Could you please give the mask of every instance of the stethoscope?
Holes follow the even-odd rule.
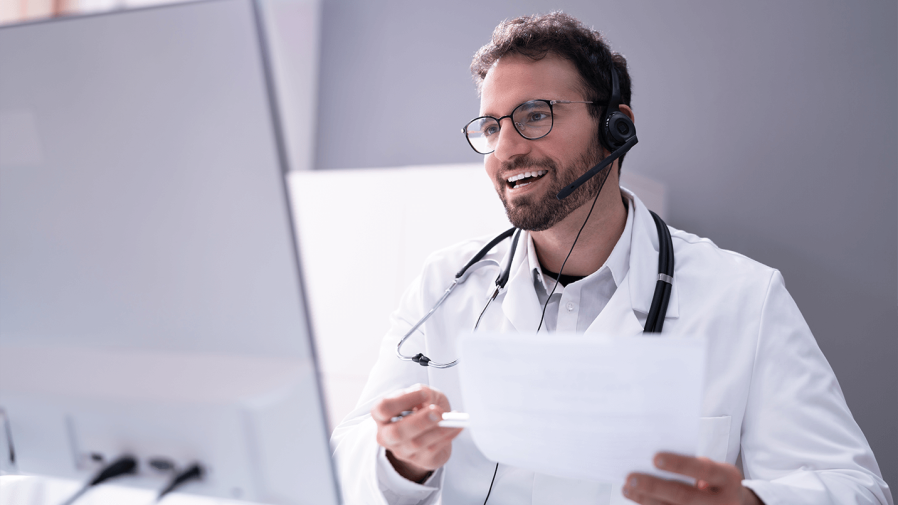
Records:
[[[434,362],[422,353],[409,356],[402,354],[401,348],[406,341],[420,326],[424,324],[445,301],[458,285],[463,284],[472,272],[481,267],[491,265],[500,266],[499,262],[491,259],[483,259],[496,245],[507,238],[512,237],[511,249],[505,264],[495,282],[495,286],[473,327],[476,330],[484,314],[491,303],[499,294],[509,280],[513,259],[521,233],[521,229],[511,228],[498,235],[488,243],[478,252],[456,273],[455,278],[435,304],[402,338],[397,345],[396,354],[402,360],[415,362],[422,366],[429,366],[441,369],[449,368],[458,364],[458,359],[445,363]],[[656,226],[659,240],[659,258],[658,277],[644,331],[646,333],[661,333],[672,286],[674,266],[673,245],[668,227],[658,215],[650,211]]]

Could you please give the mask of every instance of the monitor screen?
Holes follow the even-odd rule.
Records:
[[[253,0],[210,0],[2,27],[0,31],[0,263],[0,403],[15,450],[15,471],[83,479],[120,454],[129,453],[140,459],[166,457],[182,466],[198,461],[208,467],[207,478],[184,491],[278,503],[334,503],[338,502],[311,331],[285,183],[286,164],[259,7]],[[134,485],[155,485],[166,478],[144,464]]]

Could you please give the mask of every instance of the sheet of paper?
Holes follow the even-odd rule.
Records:
[[[465,409],[470,415],[469,429],[478,448],[492,461],[566,478],[622,483],[628,472],[638,471],[670,478],[674,475],[655,469],[652,464],[653,455],[661,450],[695,456],[698,445],[699,423],[705,365],[706,345],[704,339],[672,336],[606,337],[566,334],[535,335],[477,333],[461,337],[459,344],[461,390]]]

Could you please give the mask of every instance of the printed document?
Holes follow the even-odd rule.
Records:
[[[700,413],[705,366],[706,342],[702,338],[667,336],[609,337],[578,334],[538,335],[478,333],[462,336],[459,343],[460,378],[464,411],[469,414],[469,428],[476,445],[487,458],[500,463],[566,478],[621,483],[629,472],[637,471],[669,478],[683,478],[656,469],[651,461],[659,450],[695,456],[698,446]]]

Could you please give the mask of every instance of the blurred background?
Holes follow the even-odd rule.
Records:
[[[472,56],[502,19],[563,9],[604,34],[614,49],[627,57],[633,82],[633,103],[641,143],[629,154],[623,170],[662,186],[668,224],[698,234],[782,271],[787,284],[836,374],[852,411],[873,448],[887,483],[898,490],[898,4],[894,1],[807,0],[732,2],[705,0],[612,2],[591,0],[422,2],[391,0],[263,0],[273,36],[272,48],[292,170],[313,179],[321,174],[368,173],[369,193],[379,191],[377,183],[400,184],[401,175],[382,169],[477,164],[481,159],[466,143],[459,129],[478,112],[479,103],[468,69]],[[148,6],[156,0],[0,0],[0,23],[9,24],[45,18]],[[331,203],[350,219],[362,220],[369,210],[336,189]],[[347,376],[365,376],[368,364],[342,363]],[[455,187],[445,200],[464,208],[467,194]],[[387,312],[369,337],[375,350],[387,323]],[[321,295],[313,304],[344,303],[337,292]],[[386,192],[377,206],[404,196]],[[460,228],[472,217],[459,211]],[[409,259],[408,269],[415,270],[421,263]],[[328,343],[318,341],[325,355]]]

